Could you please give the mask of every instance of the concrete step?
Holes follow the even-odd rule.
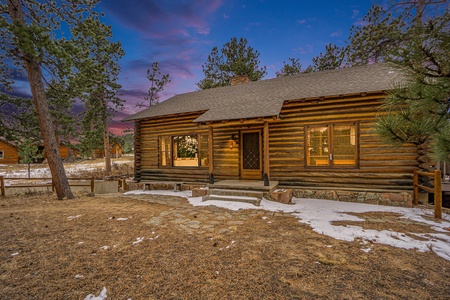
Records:
[[[262,199],[264,193],[261,191],[244,190],[238,189],[240,190],[234,189],[224,189],[210,188],[208,191],[208,195],[212,195],[233,196],[253,197],[254,198]]]
[[[256,206],[259,206],[262,199],[263,198],[245,196],[233,195],[222,195],[210,194],[202,197],[202,201],[213,200],[230,201],[235,202],[239,202],[250,203]]]

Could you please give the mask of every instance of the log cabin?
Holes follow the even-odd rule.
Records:
[[[19,162],[18,148],[12,143],[9,142],[5,140],[0,139],[0,164],[18,164]]]
[[[122,156],[123,152],[122,148],[120,144],[114,144],[110,146],[110,157],[113,158],[119,158]],[[104,158],[105,155],[104,150],[105,149],[97,149],[93,151],[92,156],[94,158]]]
[[[79,157],[79,153],[77,149],[72,145],[67,143],[61,142],[60,145],[59,150],[61,159],[66,160],[70,160],[75,159]],[[43,156],[42,158],[35,160],[39,163],[42,163],[47,157],[43,143],[38,146],[40,152]]]
[[[249,180],[264,181],[265,185],[275,181],[279,187],[292,189],[296,197],[318,198],[379,204],[411,206],[412,176],[417,166],[417,148],[413,145],[394,146],[383,142],[374,130],[377,115],[381,113],[380,107],[387,91],[405,80],[401,71],[388,64],[368,65],[251,82],[241,78],[233,79],[229,86],[180,94],[128,117],[123,121],[134,121],[135,137],[135,181],[174,181],[216,184],[225,180],[244,181]]]

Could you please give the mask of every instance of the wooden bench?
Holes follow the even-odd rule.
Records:
[[[183,190],[182,189],[182,185],[186,183],[185,182],[169,181],[140,181],[139,183],[143,185],[143,187],[142,185],[144,192],[147,188],[148,185],[150,191],[151,189],[151,185],[154,184],[159,184],[172,185],[175,192]]]

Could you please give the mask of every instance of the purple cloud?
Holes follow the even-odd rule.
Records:
[[[222,5],[222,0],[215,0],[211,1],[205,0],[186,1],[135,1],[131,4],[127,2],[116,0],[106,2],[100,6],[119,19],[121,23],[128,27],[138,31],[147,36],[152,33],[158,32],[166,35],[190,34],[186,30],[187,27],[193,29],[200,34],[209,34],[209,29],[207,17],[216,11]]]

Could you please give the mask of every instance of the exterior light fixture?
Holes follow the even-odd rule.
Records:
[[[237,146],[237,143],[238,139],[236,135],[234,134],[232,134],[230,138],[230,149],[232,149]]]

